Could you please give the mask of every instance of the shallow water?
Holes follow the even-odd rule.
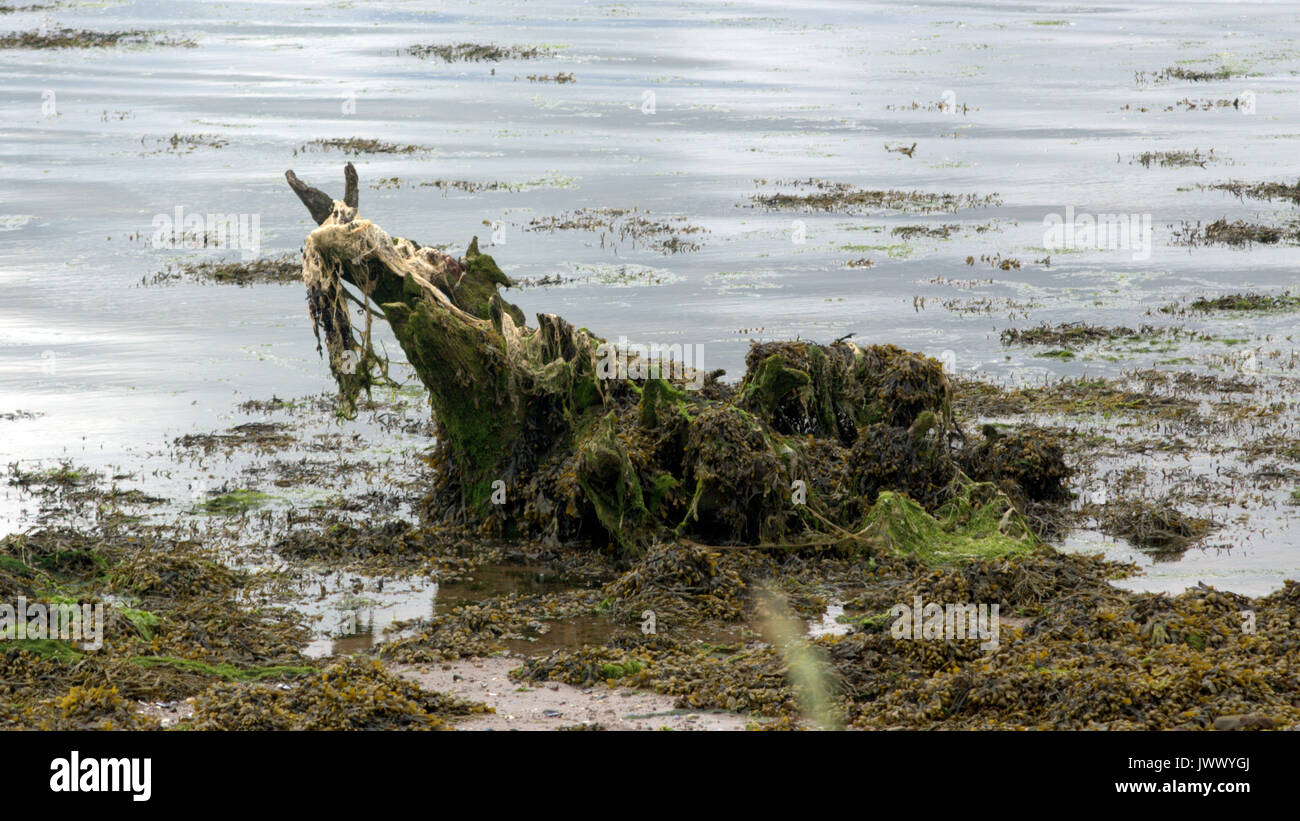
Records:
[[[704,365],[740,376],[749,340],[800,336],[824,342],[852,332],[859,342],[887,341],[950,359],[957,370],[1030,380],[1065,374],[1112,374],[1172,356],[1166,352],[1057,362],[1000,346],[999,329],[1072,320],[1137,326],[1147,310],[1186,296],[1254,288],[1271,292],[1299,285],[1291,248],[1219,249],[1170,246],[1171,227],[1185,220],[1277,218],[1293,209],[1195,187],[1228,179],[1277,180],[1300,177],[1300,156],[1287,149],[1300,132],[1294,77],[1300,9],[1288,4],[1191,3],[1169,8],[1006,2],[908,4],[733,2],[721,7],[696,3],[146,2],[142,0],[0,15],[0,28],[153,29],[194,40],[196,46],[41,51],[0,49],[0,411],[40,414],[0,423],[2,462],[67,458],[92,466],[147,463],[177,435],[227,426],[239,401],[331,391],[299,287],[140,286],[170,263],[232,256],[231,252],[156,248],[150,243],[155,215],[231,213],[258,217],[260,256],[296,251],[311,225],[281,176],[287,168],[337,196],[346,158],[359,168],[362,212],[391,233],[461,248],[477,233],[506,272],[521,279],[559,273],[587,280],[513,294],[526,313],[555,312],[608,338],[703,346]],[[1201,580],[1246,593],[1264,593],[1300,569],[1295,511],[1278,507],[1261,533],[1245,527],[1216,534],[1231,550],[1192,550],[1181,562],[1153,565],[1137,586],[1177,590]],[[809,177],[881,188],[998,195],[1002,204],[950,214],[799,215],[753,208],[756,181]],[[636,208],[704,227],[700,251],[667,255],[586,232],[529,232],[528,220],[582,207]],[[1148,260],[1126,250],[1052,254],[1050,268],[1031,263],[1043,254],[1043,217],[1070,207],[1093,213],[1150,213],[1155,243]],[[459,42],[553,46],[551,58],[498,63],[447,63],[398,53],[413,44]],[[1215,82],[1139,84],[1133,74],[1220,56],[1250,76]],[[1269,337],[1274,348],[1290,350],[1295,314],[1196,322],[1220,336]],[[361,155],[299,149],[313,139],[353,137],[419,145],[415,153]],[[1145,168],[1131,160],[1143,151],[1195,148],[1223,158],[1202,168]],[[1256,110],[1161,111],[1179,99],[1233,98],[1253,92]],[[889,229],[923,223],[964,225],[953,239],[901,243]],[[517,189],[474,193],[417,186],[438,179],[513,183]],[[172,150],[172,135],[217,135],[225,146]],[[999,300],[992,314],[947,310],[942,299]],[[13,492],[5,490],[0,533],[25,522]],[[965,258],[998,253],[1025,261],[1007,272]],[[1132,554],[1123,544],[1081,533],[1070,544]],[[573,72],[574,83],[530,82],[526,76]],[[953,100],[957,112],[891,108]],[[378,190],[370,186],[392,176],[408,185]],[[917,142],[914,157],[884,150]],[[957,288],[934,278],[982,281]],[[1022,316],[1005,301],[1034,305]],[[845,266],[865,256],[871,268]]]

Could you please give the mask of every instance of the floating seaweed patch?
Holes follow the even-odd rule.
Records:
[[[1194,69],[1183,66],[1174,66],[1157,71],[1140,71],[1135,73],[1135,80],[1140,85],[1163,83],[1172,81],[1203,82],[1231,79],[1235,77],[1243,76],[1241,72],[1236,72],[1226,65],[1210,70],[1204,70]]]
[[[1179,555],[1207,535],[1217,526],[1212,520],[1190,516],[1176,509],[1169,499],[1146,500],[1131,499],[1108,503],[1103,509],[1100,519],[1103,532],[1126,540],[1138,547],[1161,556]]]
[[[1104,327],[1081,322],[1052,324],[1046,324],[1024,329],[1010,328],[1002,330],[999,337],[1003,345],[1048,345],[1060,348],[1075,349],[1089,344],[1109,342],[1147,343],[1160,339],[1176,339],[1182,337],[1193,339],[1204,337],[1179,327],[1143,325],[1136,329],[1124,326]]]
[[[192,47],[197,44],[189,39],[166,36],[158,32],[141,30],[101,31],[65,28],[0,34],[0,48],[29,49],[108,48],[118,46],[177,46]]]
[[[1208,245],[1224,245],[1241,248],[1258,244],[1275,245],[1283,241],[1293,243],[1300,240],[1300,226],[1280,227],[1238,220],[1231,222],[1224,218],[1206,224],[1183,221],[1173,234],[1172,244],[1193,247]]]
[[[1281,182],[1266,182],[1252,183],[1236,180],[1232,180],[1224,183],[1219,183],[1203,187],[1215,190],[1222,190],[1233,194],[1239,198],[1245,198],[1269,201],[1276,199],[1286,200],[1296,204],[1300,204],[1300,182],[1289,184]]]
[[[141,285],[155,286],[186,282],[217,284],[230,284],[245,287],[256,284],[287,284],[301,282],[301,260],[297,254],[285,254],[279,257],[258,259],[246,262],[226,261],[185,263],[169,265],[165,270],[141,280]]]
[[[503,46],[469,43],[457,44],[434,44],[414,45],[407,48],[405,53],[421,58],[435,57],[447,62],[499,62],[505,60],[523,60],[536,59],[552,55],[556,49],[542,46]]]
[[[164,153],[187,154],[201,147],[217,149],[225,147],[229,144],[226,139],[216,135],[208,134],[183,134],[176,133],[166,138],[142,138],[140,143],[155,146],[153,153]]]
[[[553,75],[548,75],[532,74],[527,76],[528,80],[533,83],[544,83],[567,84],[576,82],[576,77],[573,73],[559,72]]]
[[[1205,168],[1208,163],[1221,161],[1221,157],[1216,156],[1213,148],[1206,152],[1202,152],[1197,149],[1189,150],[1147,151],[1133,156],[1129,163],[1139,163],[1145,168],[1149,168],[1153,165],[1166,168],[1189,167],[1196,167]]]
[[[379,154],[412,154],[432,150],[427,147],[413,144],[402,144],[378,140],[352,137],[354,138],[343,138],[315,139],[294,149],[294,156],[301,152],[316,151],[341,151],[346,155]]]
[[[697,251],[702,246],[691,238],[709,232],[706,228],[690,223],[684,216],[656,217],[639,209],[605,208],[585,208],[557,215],[532,219],[525,230],[546,232],[569,231],[585,231],[599,234],[602,248],[608,242],[630,242],[634,247],[641,246],[665,255]]]
[[[848,183],[809,178],[802,180],[777,180],[774,185],[806,190],[802,193],[755,194],[750,200],[757,205],[772,210],[816,211],[849,214],[856,214],[887,210],[914,213],[954,212],[964,209],[993,207],[1001,203],[997,195],[934,193],[888,189],[875,190],[863,189]],[[755,180],[756,185],[766,185],[767,180]]]
[[[1205,313],[1219,311],[1252,312],[1274,312],[1295,310],[1300,309],[1300,297],[1287,292],[1275,295],[1264,294],[1256,292],[1246,292],[1214,297],[1198,297],[1187,306],[1187,310]]]

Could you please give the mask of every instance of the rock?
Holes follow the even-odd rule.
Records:
[[[1275,720],[1267,716],[1252,714],[1244,714],[1240,715],[1229,715],[1217,717],[1214,722],[1214,729],[1222,731],[1243,730],[1270,730],[1276,726]]]

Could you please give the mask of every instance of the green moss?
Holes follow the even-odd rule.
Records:
[[[594,378],[585,378],[576,381],[572,393],[572,408],[575,413],[580,413],[601,402],[601,396],[599,388]]]
[[[587,498],[592,504],[602,524],[623,548],[636,548],[634,532],[646,519],[648,514],[639,478],[618,433],[617,415],[609,413],[580,445],[578,480]]]
[[[512,282],[500,269],[492,257],[479,251],[477,237],[473,237],[463,260],[467,270],[466,275],[459,278],[453,288],[453,299],[462,309],[480,318],[486,319],[490,317],[490,304],[497,293],[498,286],[512,286]],[[502,300],[502,304],[517,326],[525,325],[524,313],[517,307]]]
[[[817,417],[818,422],[832,430],[835,428],[833,416],[829,416],[830,409],[815,401],[812,376],[806,371],[789,366],[782,354],[774,354],[762,360],[752,375],[752,379],[747,378],[738,397],[738,405],[752,407],[754,402],[774,417],[783,403],[797,403],[808,415]],[[826,356],[818,349],[812,348],[810,352],[810,360],[816,365],[823,365]]]
[[[677,413],[679,406],[686,398],[685,393],[673,387],[663,379],[653,378],[647,381],[641,391],[640,411],[639,416],[641,424],[648,428],[655,428],[667,420],[669,414]]]
[[[496,474],[503,454],[509,453],[522,421],[502,400],[509,395],[507,356],[500,336],[484,326],[469,324],[422,300],[413,309],[398,305],[384,305],[384,310],[418,374],[440,376],[423,379],[433,399],[440,431],[455,456],[463,484],[464,506],[482,515],[490,502],[493,481],[505,478]]]

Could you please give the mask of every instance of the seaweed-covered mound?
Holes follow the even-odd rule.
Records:
[[[615,606],[616,614],[637,618],[647,610],[654,612],[657,618],[672,619],[682,615],[692,618],[700,617],[733,620],[741,618],[747,607],[747,586],[735,561],[725,561],[718,553],[690,545],[660,544],[653,545],[644,557],[625,573],[605,587],[605,591]]]
[[[446,720],[449,716],[463,716],[491,710],[482,704],[422,689],[409,681],[386,671],[377,661],[349,657],[296,683],[271,685],[243,683],[217,684],[197,699],[194,728],[213,730],[440,730],[451,729]]]
[[[899,532],[937,513],[923,528],[951,533],[953,499],[980,500],[964,519],[980,522],[995,510],[1000,523],[993,537],[1007,549],[1028,533],[1010,508],[1031,501],[1064,501],[1069,473],[1060,450],[1042,435],[1003,432],[968,441],[951,413],[952,387],[938,361],[888,345],[861,346],[844,339],[827,346],[804,341],[755,344],[748,357],[748,373],[734,390],[656,351],[614,345],[553,315],[540,314],[535,329],[497,290],[512,283],[473,240],[461,259],[386,233],[358,216],[355,171],[348,165],[345,200],[336,202],[287,173],[291,185],[320,225],[306,239],[303,270],[312,315],[347,407],[385,371],[368,338],[371,318],[383,314],[429,393],[438,427],[438,481],[427,499],[425,513],[433,521],[476,525],[482,533],[557,542],[583,538],[637,555],[656,541],[689,538],[716,544],[776,545],[833,544],[853,550],[900,546]],[[365,327],[353,328],[350,301],[365,307]],[[994,492],[970,490],[977,482],[991,485]]]
[[[889,345],[875,345],[863,348],[842,339],[828,346],[803,341],[754,343],[746,359],[747,373],[738,391],[737,404],[767,421],[776,432],[838,438],[845,446],[857,441],[860,427],[879,423],[907,428],[926,410],[950,417],[951,387],[939,361]]]

